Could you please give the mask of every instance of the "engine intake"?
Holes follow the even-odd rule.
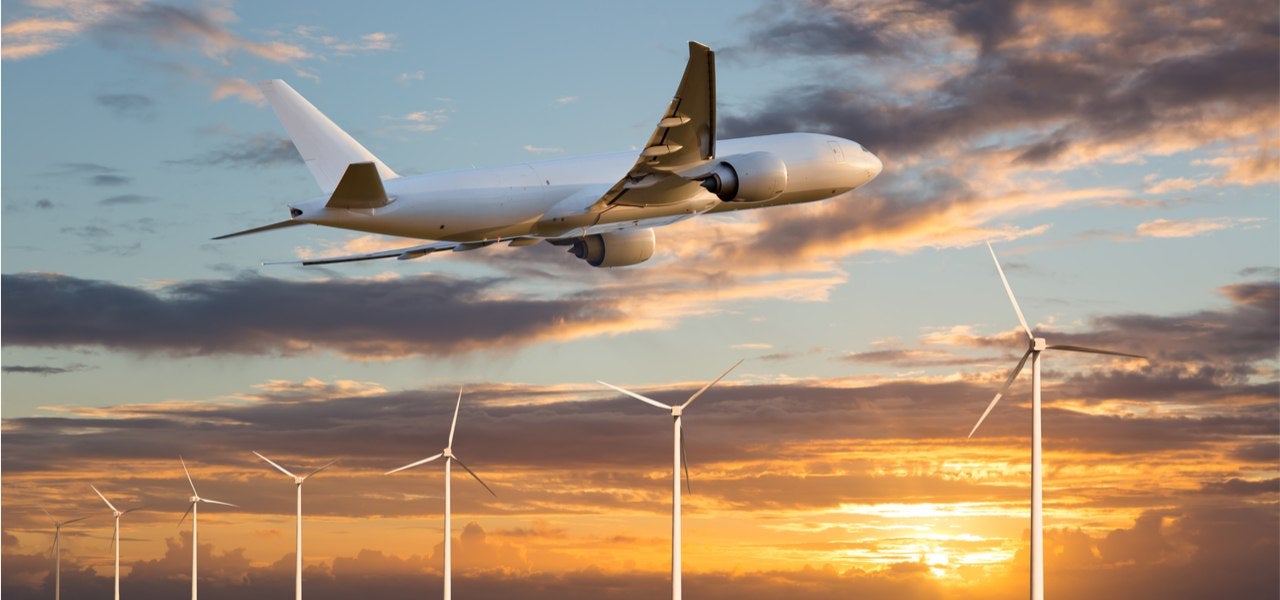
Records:
[[[761,202],[774,199],[784,192],[789,178],[785,163],[776,155],[769,152],[759,151],[723,158],[701,182],[702,186],[713,193],[721,200],[727,202]]]
[[[655,249],[655,236],[653,230],[645,228],[620,231],[586,236],[573,241],[569,252],[594,267],[614,267],[632,265],[648,260],[653,254]]]

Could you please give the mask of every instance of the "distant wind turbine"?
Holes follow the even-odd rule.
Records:
[[[462,395],[461,387],[458,398],[449,434],[447,446],[438,454],[406,465],[384,473],[388,475],[434,461],[442,457],[445,457],[444,534],[444,563],[443,576],[444,600],[451,600],[451,463],[456,462],[461,466],[492,495],[496,497],[495,493],[470,469],[453,454],[452,447]]]
[[[303,476],[295,475],[278,464],[254,450],[253,453],[287,476],[292,478],[296,486],[297,510],[296,535],[296,551],[295,600],[302,600],[302,571],[303,567],[302,552],[302,485],[307,479],[334,464],[336,460],[331,461]]]
[[[672,600],[680,600],[682,592],[681,555],[681,505],[680,474],[682,463],[688,463],[684,460],[682,418],[683,411],[697,398],[722,379],[743,361],[739,360],[714,380],[704,386],[680,405],[669,405],[599,380],[600,384],[664,410],[669,410],[673,418],[673,476],[671,578],[672,576]],[[688,482],[687,464],[684,469],[686,482]]]
[[[192,531],[192,568],[191,591],[191,600],[197,600],[198,594],[198,503],[202,502],[239,508],[238,506],[230,503],[200,497],[195,487],[184,460],[180,455],[180,460],[192,491],[192,495],[189,499],[189,506],[178,525],[180,527],[189,513],[192,517],[193,522]]]
[[[139,509],[140,507],[136,507],[125,511],[121,511],[114,507],[96,487],[91,484],[91,487],[98,496],[103,500],[113,513],[114,521],[114,531],[112,545],[114,552],[114,600],[120,600],[120,519],[124,515]]]
[[[90,518],[86,516],[61,522],[54,519],[50,513],[42,508],[41,510],[47,515],[55,527],[55,532],[52,550],[55,557],[55,600],[60,600],[60,532],[62,527],[69,524],[84,520]]]
[[[991,245],[987,243],[988,247],[1002,282],[1020,323],[1029,340],[1029,347],[968,435],[970,439],[988,415],[1008,390],[1030,357],[1032,362],[1032,380],[1033,394],[1032,398],[1031,515],[1031,600],[1043,600],[1044,593],[1042,461],[1041,455],[1042,437],[1041,371],[1041,352],[1045,350],[1057,350],[1138,358],[1147,358],[1139,355],[1106,350],[1066,345],[1047,345],[1046,340],[1036,336],[1026,321]]]

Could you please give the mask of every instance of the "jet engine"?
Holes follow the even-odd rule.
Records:
[[[721,200],[727,202],[760,202],[774,199],[785,190],[789,178],[785,163],[776,155],[769,152],[759,151],[738,155],[734,155],[722,158],[709,174],[702,179],[702,186],[713,193]]]
[[[653,229],[634,229],[586,236],[573,241],[569,252],[594,267],[612,267],[632,265],[645,261],[653,255],[655,247],[655,237]]]

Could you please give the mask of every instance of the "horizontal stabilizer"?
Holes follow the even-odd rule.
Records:
[[[331,208],[364,209],[379,208],[387,205],[389,201],[376,166],[373,162],[363,162],[349,165],[325,207]]]
[[[304,221],[287,220],[246,230],[214,237],[212,240],[221,240],[245,235],[252,234],[306,224]]]

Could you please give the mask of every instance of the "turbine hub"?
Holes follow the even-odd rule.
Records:
[[[446,458],[451,458],[449,459],[455,458],[451,451],[451,448],[445,448],[442,452],[442,456]]]
[[[671,406],[671,413],[673,417],[681,417],[683,406]]]

